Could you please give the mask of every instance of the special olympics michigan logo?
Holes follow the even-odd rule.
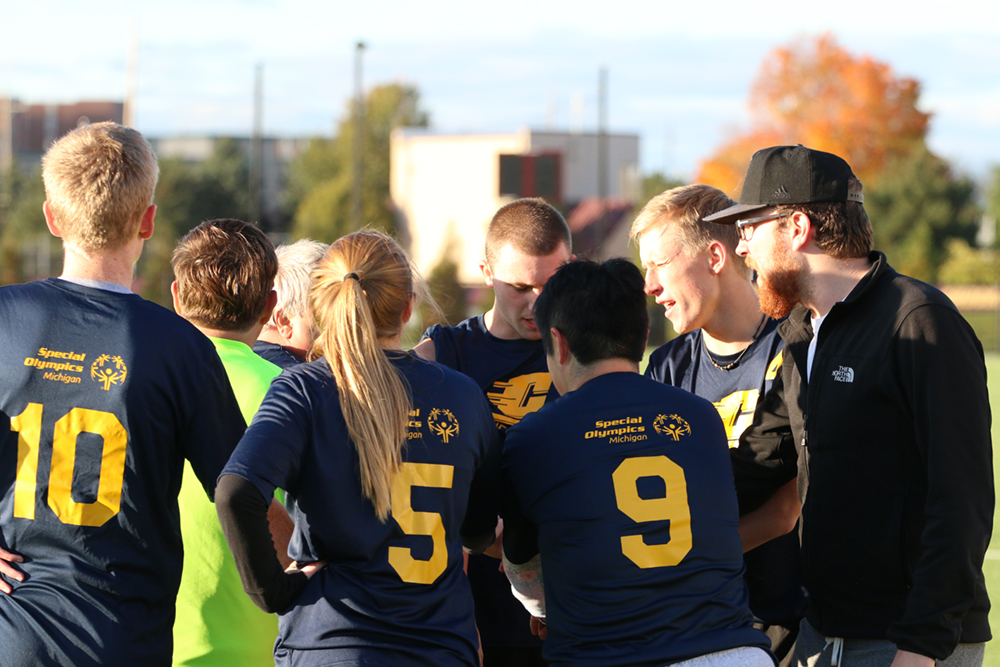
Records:
[[[671,436],[675,441],[679,441],[682,436],[691,435],[691,428],[687,421],[676,414],[666,415],[661,414],[653,421],[653,426],[658,434]]]
[[[109,391],[111,386],[123,383],[127,375],[127,368],[122,358],[116,355],[114,356],[103,354],[95,359],[91,366],[90,373],[91,379],[101,384],[104,390]]]
[[[448,443],[450,437],[459,435],[459,424],[458,420],[450,410],[434,408],[428,413],[427,420],[427,425],[431,432],[441,437],[444,443]]]

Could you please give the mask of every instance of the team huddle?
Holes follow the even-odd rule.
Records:
[[[43,158],[46,224],[64,245],[61,277],[0,288],[0,665],[534,666],[577,665],[724,667],[981,665],[990,630],[983,569],[994,509],[989,405],[982,345],[952,303],[937,289],[896,273],[874,248],[861,185],[844,159],[800,146],[777,146],[754,153],[738,203],[708,185],[670,189],[647,203],[631,226],[643,270],[628,260],[578,261],[564,217],[542,199],[519,199],[499,208],[488,227],[482,273],[495,298],[490,310],[455,326],[435,325],[407,352],[401,334],[427,290],[398,242],[379,231],[359,231],[327,244],[305,240],[276,248],[256,226],[234,219],[206,220],[181,239],[172,255],[174,314],[131,293],[132,271],[155,227],[156,157],[140,133],[110,122],[80,127],[55,143]],[[641,376],[649,328],[648,295],[655,298],[679,336],[654,352]]]

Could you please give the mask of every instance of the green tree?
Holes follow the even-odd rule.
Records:
[[[974,199],[974,185],[968,177],[955,175],[946,161],[923,149],[892,163],[883,175],[877,188],[866,194],[865,207],[872,222],[876,247],[886,252],[890,262],[900,272],[931,283],[938,282],[939,270],[947,255],[947,239],[961,239],[971,246],[975,241],[979,215]]]
[[[159,161],[160,173],[155,199],[157,206],[154,235],[147,243],[137,267],[137,291],[146,298],[166,306],[171,303],[169,287],[173,277],[170,259],[178,239],[203,221],[218,218],[235,218],[248,220],[249,211],[248,160],[235,139],[223,138],[217,141],[212,154],[203,162],[190,164],[178,158],[164,158]]]
[[[1000,221],[1000,165],[994,165],[990,170],[985,191],[985,213],[992,220],[994,227],[994,247],[1000,248],[1000,227],[997,227],[997,222]]]
[[[638,207],[642,207],[647,202],[654,197],[670,189],[684,185],[683,181],[677,179],[669,178],[660,172],[655,172],[644,176],[642,182],[641,199],[638,203]]]
[[[351,194],[353,182],[353,149],[355,138],[355,104],[350,100],[345,114],[339,123],[337,136],[333,140],[315,139],[290,166],[286,204],[293,210],[293,235],[331,241],[355,229],[351,217]],[[375,86],[365,98],[363,150],[364,154],[364,169],[362,181],[362,217],[365,225],[392,232],[395,228],[395,217],[389,194],[390,158],[390,138],[392,130],[398,127],[428,127],[429,115],[419,107],[419,93],[415,87],[399,83]]]
[[[38,256],[45,243],[58,258],[58,241],[48,232],[42,211],[45,196],[40,167],[24,172],[16,163],[5,177],[4,195],[0,203],[0,284],[10,284],[43,277],[39,272],[45,268],[27,261],[29,255]],[[54,257],[49,268],[56,274],[59,270],[58,261]]]
[[[947,285],[994,285],[1000,278],[1000,274],[995,251],[987,249],[977,249],[970,246],[964,239],[952,238],[947,241],[946,258],[939,271],[939,278],[941,283]]]

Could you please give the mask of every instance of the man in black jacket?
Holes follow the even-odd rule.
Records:
[[[773,317],[789,316],[778,330],[786,342],[785,364],[735,455],[742,511],[760,506],[784,483],[797,476],[802,509],[800,531],[805,582],[811,601],[796,650],[799,665],[933,665],[936,658],[948,665],[979,665],[990,633],[987,616],[989,605],[981,564],[991,535],[994,503],[989,402],[981,343],[949,299],[935,288],[894,272],[883,254],[872,250],[872,228],[862,205],[861,185],[842,158],[797,145],[767,148],[753,155],[739,204],[705,219],[722,224],[737,224],[741,239],[737,250],[758,273],[761,308]]]

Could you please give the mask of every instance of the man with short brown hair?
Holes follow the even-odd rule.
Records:
[[[498,209],[487,232],[485,258],[479,263],[486,283],[495,293],[495,305],[486,313],[453,326],[436,325],[428,329],[414,351],[424,358],[437,361],[474,378],[490,400],[497,426],[502,432],[558,396],[547,368],[540,334],[534,322],[533,304],[550,276],[571,258],[571,235],[563,216],[541,198],[517,200]],[[484,653],[484,667],[526,666],[545,664],[541,657],[541,642],[529,632],[529,615],[512,595],[506,577],[498,571],[499,553],[495,558],[485,555],[470,556],[468,570],[476,606],[476,617]]]
[[[203,222],[184,237],[174,250],[172,262],[176,279],[171,286],[176,312],[190,321],[212,341],[230,379],[246,423],[250,423],[271,383],[282,369],[255,354],[251,347],[274,309],[276,295],[272,288],[277,270],[277,255],[268,237],[256,226],[232,218]],[[244,593],[235,562],[227,546],[214,505],[203,498],[192,470],[187,466],[179,498],[182,535],[186,543],[198,546],[185,550],[183,574],[177,600],[177,617],[174,624],[174,666],[202,664],[206,659],[217,664],[273,665],[273,644],[278,632],[277,618],[260,611]],[[278,556],[287,564],[287,545],[293,526],[282,504],[273,499],[268,515]]]

